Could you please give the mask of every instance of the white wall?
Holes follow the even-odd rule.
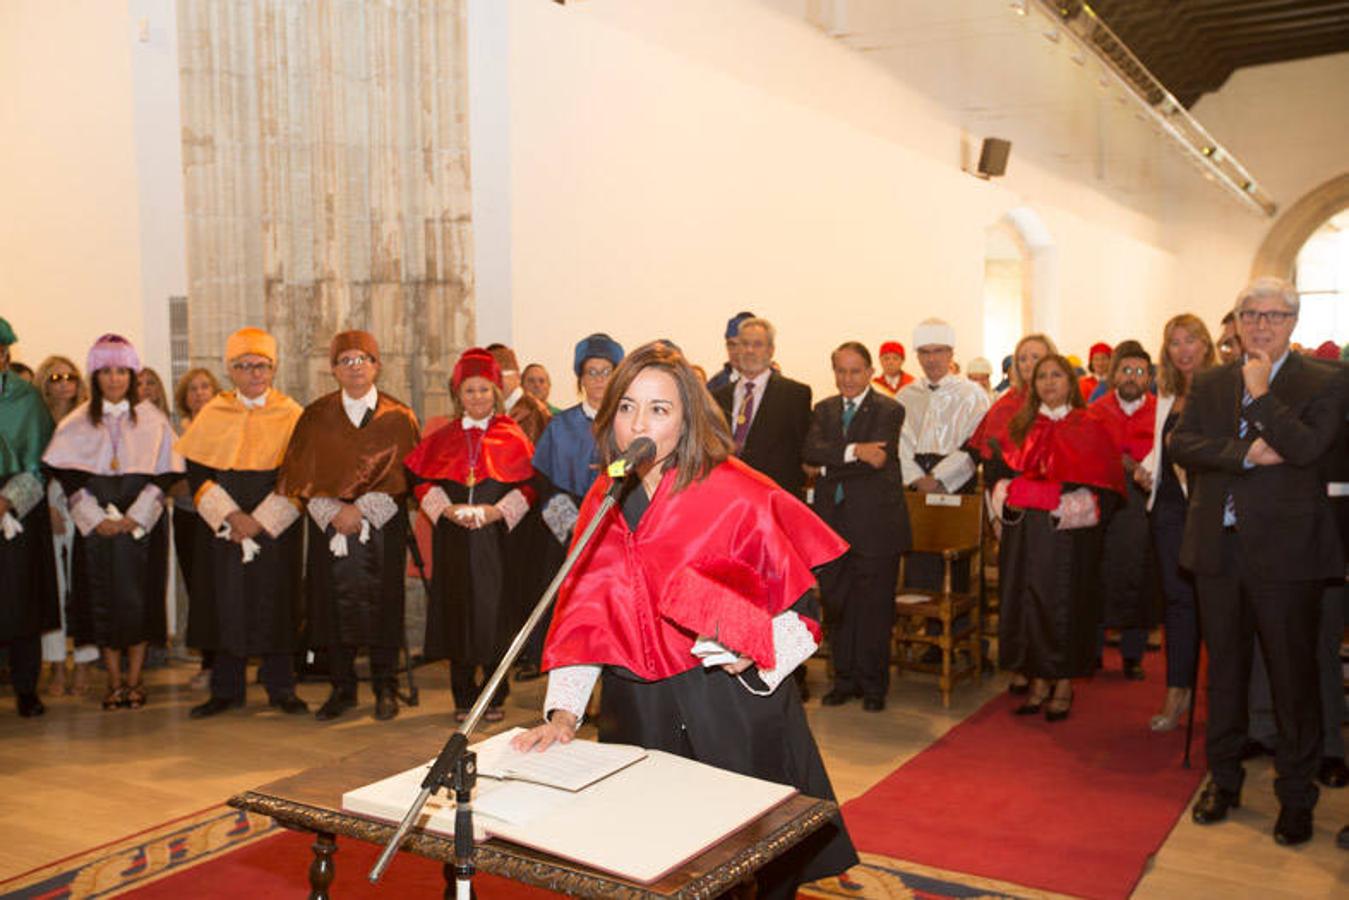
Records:
[[[133,125],[133,94],[127,10],[124,3],[10,0],[0,4],[0,157],[0,196],[6,213],[0,217],[0,309],[21,338],[14,355],[35,366],[47,354],[59,352],[80,360],[99,333],[118,330],[139,343],[144,330],[140,299],[140,230]]]
[[[1234,152],[1285,210],[1313,188],[1349,170],[1349,52],[1340,54],[1237,70],[1219,92],[1202,97],[1191,111],[1221,142]],[[1231,214],[1223,208],[1193,201],[1197,194],[1213,193],[1202,183],[1178,186],[1169,223],[1167,240],[1180,260],[1172,301],[1199,314],[1214,328],[1248,280],[1254,256],[1275,221]]]
[[[1013,207],[1029,205],[1041,216],[1056,245],[1055,297],[1037,315],[1067,350],[1082,353],[1091,342],[1144,335],[1162,315],[1180,263],[1164,241],[1162,222],[1015,157],[1004,180],[981,182],[959,171],[960,128],[926,100],[804,22],[795,3],[707,0],[593,0],[564,7],[532,0],[510,0],[509,27],[513,335],[522,359],[543,361],[555,375],[555,402],[566,400],[572,342],[590,331],[607,330],[629,348],[658,336],[671,338],[710,369],[720,363],[723,322],[738,310],[749,308],[779,325],[778,357],[786,372],[813,383],[818,395],[832,387],[827,352],[841,341],[858,337],[874,347],[890,336],[907,342],[921,318],[941,314],[957,327],[959,358],[1007,352],[980,345],[985,231]]]

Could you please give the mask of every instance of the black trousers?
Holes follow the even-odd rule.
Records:
[[[210,688],[212,697],[241,701],[246,695],[246,659],[222,650],[216,653],[211,672]],[[293,656],[287,653],[262,654],[259,674],[270,699],[279,699],[294,692]]]
[[[41,635],[33,635],[28,637],[14,639],[2,645],[8,649],[12,684],[16,695],[36,694],[41,665]]]
[[[895,618],[895,589],[900,555],[866,556],[850,551],[828,575],[824,588],[834,673],[834,689],[846,692],[857,691],[870,698],[884,698],[888,690],[891,637]]]
[[[1193,688],[1198,625],[1193,576],[1180,567],[1179,559],[1187,509],[1182,505],[1159,498],[1151,515],[1154,544],[1161,576],[1165,606],[1164,620],[1165,624],[1166,683],[1168,687]]]
[[[489,667],[482,667],[482,680],[478,679],[479,667],[472,663],[459,663],[450,661],[451,688],[456,709],[470,709],[495,668],[495,664]],[[501,683],[490,706],[502,706],[509,693],[509,678],[504,678]]]
[[[329,680],[334,688],[355,694],[357,687],[357,678],[355,667],[356,647],[352,645],[333,644],[328,649]],[[396,670],[397,648],[371,646],[369,650],[372,689],[376,695],[396,688]]]
[[[1248,692],[1256,634],[1269,677],[1278,727],[1278,740],[1275,748],[1276,792],[1282,806],[1311,809],[1319,796],[1314,780],[1321,753],[1321,711],[1317,664],[1317,640],[1323,584],[1319,581],[1260,581],[1249,575],[1234,531],[1223,536],[1223,575],[1199,575],[1196,580],[1202,631],[1209,655],[1208,714],[1206,749],[1209,767],[1216,784],[1227,790],[1238,791],[1245,776],[1240,757],[1248,729]]]

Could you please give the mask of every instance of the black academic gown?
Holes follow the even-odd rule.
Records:
[[[295,652],[299,632],[302,529],[293,525],[276,540],[263,530],[255,539],[262,552],[250,563],[243,563],[240,545],[217,537],[199,515],[194,548],[192,602],[189,610],[188,645],[203,650],[221,650],[238,657]],[[278,470],[216,470],[188,460],[188,480],[194,496],[206,481],[215,481],[244,511],[253,510],[274,490]]]
[[[168,531],[163,516],[147,536],[139,540],[126,533],[107,538],[91,532],[87,537],[76,531],[72,546],[71,584],[67,602],[67,632],[77,646],[85,643],[118,650],[143,642],[164,643],[167,634],[165,605],[168,557]],[[62,469],[55,471],[68,497],[83,488],[104,508],[110,503],[125,514],[148,483],[157,483],[164,490],[180,475],[92,475],[83,471]]]
[[[503,521],[478,530],[465,529],[443,517],[437,520],[433,535],[432,602],[428,603],[424,655],[427,661],[448,658],[456,664],[495,667],[512,635],[512,624],[518,616],[519,601],[509,593],[521,580],[507,575],[507,561],[514,565],[518,545]],[[506,484],[488,478],[477,483],[473,490],[472,504],[494,505],[515,488],[525,486],[526,482]],[[470,503],[468,487],[452,480],[435,480],[426,483],[440,486],[453,504]],[[434,598],[445,598],[445,602],[436,602]]]
[[[694,668],[673,677],[645,682],[623,667],[606,666],[603,670],[598,731],[601,742],[630,744],[675,754],[729,771],[795,787],[804,795],[834,801],[834,792],[808,724],[794,679],[785,679],[770,696],[751,694],[740,681],[720,668]],[[798,885],[841,873],[858,863],[858,857],[840,816],[756,874],[761,897],[794,898]],[[644,490],[631,490],[622,508],[630,529],[635,530],[650,501]],[[818,621],[820,612],[813,592],[800,599],[792,608]],[[746,677],[757,678],[752,668]]]
[[[1148,495],[1130,478],[1127,500],[1116,509],[1104,533],[1100,572],[1103,607],[1103,624],[1110,628],[1149,628],[1156,624],[1160,590],[1159,573],[1152,545],[1151,530],[1146,508]]]
[[[60,628],[59,596],[48,506],[44,499],[19,521],[24,531],[11,540],[0,539],[0,646],[19,639],[34,638],[44,632]]]
[[[404,607],[404,565],[406,554],[406,519],[401,510],[381,528],[371,528],[368,541],[362,544],[357,534],[347,537],[348,556],[334,557],[328,545],[337,532],[331,524],[324,531],[308,516],[308,537],[306,590],[310,647],[322,648],[336,645],[401,648]]]

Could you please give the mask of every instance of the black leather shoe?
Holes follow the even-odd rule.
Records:
[[[1349,784],[1349,769],[1344,758],[1327,756],[1322,758],[1318,775],[1318,781],[1323,785],[1333,788],[1339,788]]]
[[[391,719],[398,715],[398,706],[396,693],[392,690],[385,690],[377,693],[374,715],[375,719],[383,721]]]
[[[865,711],[872,712],[879,712],[885,709],[886,703],[884,697],[864,697],[862,703],[862,707]]]
[[[1336,840],[1337,846],[1343,849],[1349,850],[1349,826],[1346,826],[1339,831]]]
[[[287,714],[293,715],[304,714],[308,712],[308,708],[307,704],[293,693],[290,693],[283,696],[269,699],[269,706],[278,709]]]
[[[834,688],[821,697],[821,704],[824,706],[839,706],[860,695],[859,692]]]
[[[1217,823],[1227,818],[1228,810],[1240,807],[1240,791],[1231,792],[1223,789],[1210,779],[1192,809],[1192,818],[1195,823],[1204,825]]]
[[[1125,659],[1123,663],[1123,673],[1126,679],[1130,680],[1139,681],[1145,680],[1145,673],[1140,660],[1129,660]]]
[[[41,716],[45,713],[46,708],[36,693],[22,693],[17,696],[17,709],[19,716],[26,718]]]
[[[318,721],[326,721],[334,719],[340,716],[346,711],[353,708],[357,705],[355,693],[334,688],[327,699],[314,715]]]
[[[213,696],[205,702],[192,708],[189,713],[190,718],[197,719],[209,718],[220,714],[230,709],[243,706],[243,701]]]
[[[1273,832],[1276,843],[1285,846],[1295,846],[1309,841],[1313,834],[1313,817],[1312,810],[1307,808],[1281,807]]]

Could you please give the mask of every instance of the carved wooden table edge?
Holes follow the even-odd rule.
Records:
[[[632,885],[597,872],[577,870],[572,863],[555,857],[531,858],[529,848],[503,852],[500,845],[492,846],[491,841],[475,845],[474,864],[481,871],[568,895],[641,900],[672,897],[676,900],[702,900],[715,897],[752,877],[754,872],[823,826],[838,813],[837,803],[819,799],[804,813],[737,854],[727,863],[691,882],[673,894],[664,894]],[[348,837],[383,845],[394,834],[397,826],[349,813],[328,810],[247,790],[226,800],[230,807],[271,817],[284,827],[323,835]],[[411,852],[439,862],[449,862],[452,857],[452,837],[414,830],[405,838],[399,852]]]

